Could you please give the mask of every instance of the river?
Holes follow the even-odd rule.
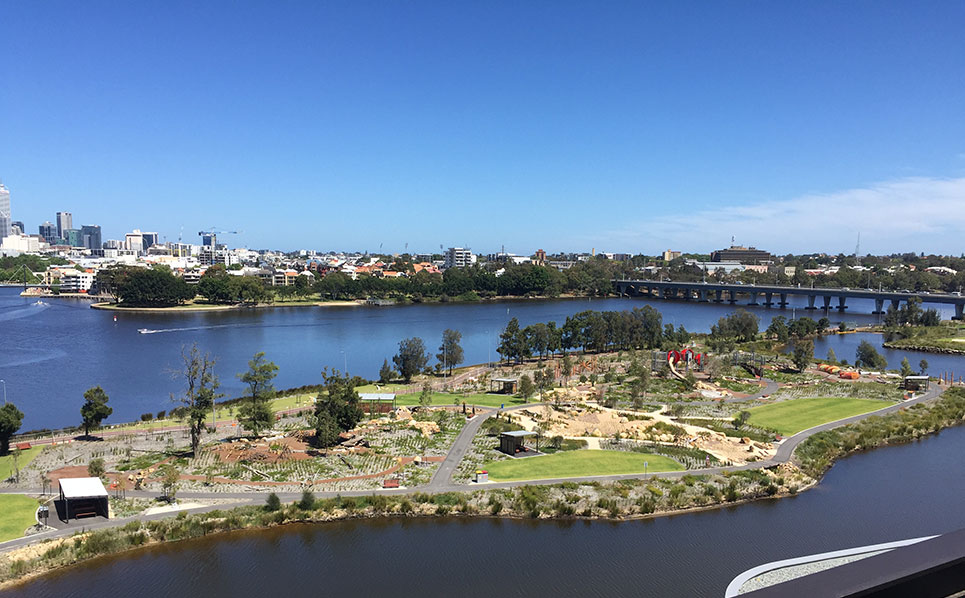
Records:
[[[794,497],[762,501],[710,511],[622,523],[570,521],[452,520],[398,520],[341,522],[241,532],[154,547],[61,570],[1,594],[6,598],[32,598],[129,594],[145,598],[165,596],[235,598],[252,596],[391,595],[397,598],[432,596],[510,596],[527,598],[573,596],[721,596],[730,580],[742,571],[765,562],[826,551],[953,531],[965,526],[961,497],[965,495],[965,425],[912,444],[884,448],[850,457],[836,464],[818,487]]]
[[[664,322],[702,333],[736,308],[725,304],[704,304],[634,298],[544,300],[411,305],[387,307],[300,307],[184,313],[118,313],[91,309],[84,300],[46,299],[45,306],[19,296],[19,288],[0,288],[0,379],[4,380],[8,398],[26,414],[22,430],[77,425],[84,391],[98,384],[109,394],[113,413],[106,423],[136,420],[142,413],[171,409],[171,395],[181,391],[181,384],[170,372],[178,367],[181,348],[194,342],[217,359],[222,391],[229,397],[240,396],[244,389],[237,377],[255,352],[262,351],[279,366],[276,389],[319,383],[322,367],[343,369],[366,378],[377,378],[382,361],[396,353],[400,339],[421,336],[430,352],[436,353],[443,329],[452,328],[461,331],[466,363],[481,363],[497,359],[498,336],[510,318],[517,317],[522,325],[553,320],[561,325],[566,317],[583,310],[623,310],[650,304],[662,311]],[[965,376],[965,358],[894,351],[887,353],[890,365],[895,368],[906,353],[915,368],[922,357],[929,359],[931,374],[949,370]],[[790,309],[747,307],[760,317],[763,329],[774,315],[821,317],[822,312],[804,312],[805,298],[793,297]],[[842,320],[855,324],[875,323],[870,301],[851,300],[852,312],[842,316],[834,309],[826,315],[834,322]],[[834,342],[838,357],[853,361],[858,335],[847,335],[816,343],[816,356],[823,357],[827,350],[821,342]],[[138,334],[140,328],[155,330],[153,334]]]

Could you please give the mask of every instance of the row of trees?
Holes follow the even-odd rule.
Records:
[[[627,262],[617,262],[601,258],[579,263],[562,272],[553,267],[530,264],[506,264],[478,265],[462,268],[450,268],[442,274],[432,274],[423,270],[408,277],[380,278],[363,274],[354,279],[342,273],[331,273],[314,282],[312,290],[329,299],[352,299],[368,297],[409,297],[417,300],[421,298],[519,296],[556,296],[565,293],[601,296],[613,293],[612,279],[632,275],[632,269]],[[497,265],[502,272],[497,275]]]
[[[542,359],[548,355],[577,349],[594,352],[643,348],[652,349],[681,346],[690,341],[690,334],[682,326],[675,329],[672,324],[663,325],[661,313],[648,305],[631,311],[599,311],[587,310],[568,317],[561,328],[555,322],[537,323],[521,328],[517,318],[512,318],[500,336],[500,343],[497,349],[502,358],[519,363],[526,358],[537,356]]]
[[[228,304],[248,304],[252,305],[269,300],[271,296],[260,279],[254,277],[230,275],[223,264],[216,264],[209,267],[202,276],[196,288],[197,294],[202,296],[211,303]]]

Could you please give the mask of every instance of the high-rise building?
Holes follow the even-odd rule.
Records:
[[[145,251],[151,247],[159,244],[159,237],[158,233],[154,232],[141,232],[142,237],[143,245]]]
[[[83,247],[83,238],[81,230],[72,228],[63,230],[63,238],[70,247]]]
[[[21,221],[12,221],[13,234],[26,234],[26,229],[24,223]]]
[[[102,247],[101,227],[98,225],[83,225],[81,228],[82,242],[82,246],[88,249],[101,249]]]
[[[134,231],[125,235],[125,249],[139,252],[144,251],[145,247],[142,232],[138,229],[134,229]]]
[[[49,245],[57,245],[59,240],[59,235],[57,231],[57,226],[48,221],[40,225],[39,226],[39,234]]]
[[[450,247],[447,251],[444,257],[444,268],[461,267],[465,267],[476,263],[476,257],[469,248]]]
[[[12,235],[12,222],[10,200],[10,191],[0,182],[0,241],[4,237]]]
[[[72,228],[72,214],[68,212],[57,212],[56,216],[57,230],[58,236],[62,239],[66,239],[65,231]]]

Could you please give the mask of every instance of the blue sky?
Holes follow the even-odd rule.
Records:
[[[965,3],[811,2],[798,4],[754,2],[262,2],[11,2],[0,8],[0,177],[11,190],[14,215],[32,231],[59,210],[73,211],[75,224],[100,223],[112,239],[135,227],[191,240],[208,225],[245,232],[229,242],[251,247],[339,249],[432,251],[442,245],[468,245],[479,251],[587,250],[654,253],[666,248],[706,252],[736,240],[779,252],[852,252],[860,230],[863,252],[921,251],[961,254],[965,212],[965,89],[963,78]]]

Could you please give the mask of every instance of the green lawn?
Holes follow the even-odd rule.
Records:
[[[21,495],[9,494],[11,495],[0,495],[0,542],[22,537],[26,529],[36,523],[35,513],[39,503],[35,499]]]
[[[6,480],[13,474],[14,470],[13,455],[9,454],[4,456],[0,457],[0,480]],[[45,447],[44,446],[33,447],[20,453],[18,463],[21,470],[33,460]]]
[[[667,457],[634,452],[595,450],[578,450],[562,452],[550,455],[506,460],[488,463],[483,467],[489,471],[490,479],[494,481],[510,481],[640,473],[649,473],[685,470],[681,464]]]
[[[454,401],[460,405],[464,402],[468,405],[477,405],[489,407],[494,407],[519,405],[539,401],[538,396],[527,400],[512,395],[492,394],[473,394],[467,395],[433,392],[432,397],[432,405],[453,405]],[[420,393],[412,393],[397,396],[397,405],[403,405],[407,406],[418,405]]]
[[[889,401],[868,399],[823,397],[788,400],[749,409],[751,415],[748,421],[751,425],[774,430],[785,436],[799,432],[821,424],[880,409],[893,404]]]

